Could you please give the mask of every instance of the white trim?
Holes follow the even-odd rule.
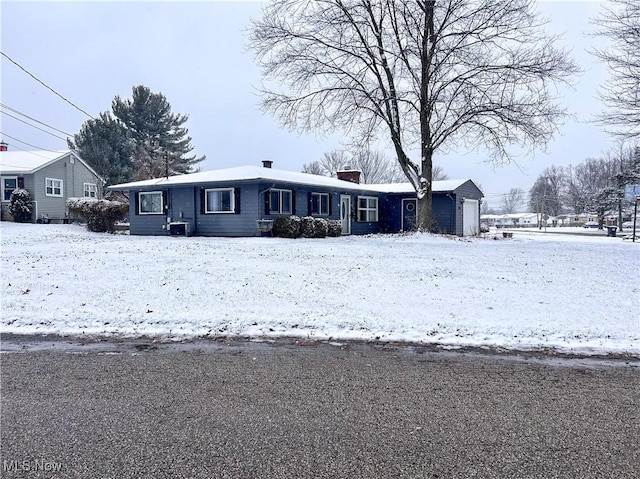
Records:
[[[18,176],[2,176],[1,189],[1,195],[2,201],[10,201],[10,199],[5,199],[5,180],[15,179],[16,187],[11,192],[18,188]]]
[[[45,196],[50,197],[64,197],[64,183],[62,179],[53,178],[45,177]],[[55,193],[56,188],[54,182],[59,182],[59,186],[60,194]],[[47,193],[49,188],[51,189],[52,193]],[[49,187],[48,182],[51,182],[51,187]]]
[[[319,208],[318,212],[313,212],[312,207],[309,213],[310,215],[323,216],[329,216],[330,206],[330,193],[315,192],[311,192],[311,196],[318,196],[318,208]],[[326,202],[326,212],[322,212],[322,197],[326,197],[327,201]],[[313,198],[310,205],[313,206]]]
[[[97,198],[98,196],[98,190],[97,185],[96,183],[92,183],[84,182],[83,185],[83,197],[92,198]],[[91,186],[93,187],[93,191],[95,194],[94,196],[88,195],[86,194],[87,190],[87,186]],[[90,188],[89,193],[91,193],[91,189]]]
[[[357,216],[357,221],[365,223],[378,222],[379,220],[379,202],[377,197],[369,196],[357,196],[356,210]],[[369,212],[373,212],[371,211],[375,212],[375,220],[369,220]],[[360,212],[366,212],[366,219],[361,221],[360,217]],[[367,205],[364,207],[360,207],[360,200],[366,200]],[[375,206],[373,207],[369,206],[369,200],[375,200]]]
[[[208,189],[205,189],[204,202],[205,200],[205,206],[204,210],[205,214],[231,214],[235,213],[235,188],[212,188]],[[210,210],[208,203],[208,192],[221,192],[226,191],[230,192],[230,210]]]
[[[293,190],[276,188],[272,188],[268,190],[269,198],[269,214],[284,214],[289,215],[293,214]],[[279,209],[275,211],[272,207],[271,202],[271,192],[279,192]],[[284,191],[289,193],[289,199],[288,210],[283,209],[283,195]]]
[[[138,194],[137,201],[138,199],[138,215],[160,215],[164,214],[164,191],[141,191],[136,194]],[[160,212],[142,212],[142,203],[141,196],[146,195],[158,195],[159,194],[161,199],[160,208]]]
[[[342,235],[351,235],[351,196],[347,195],[340,195],[340,217],[342,228]]]

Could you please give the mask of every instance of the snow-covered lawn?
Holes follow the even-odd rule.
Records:
[[[0,226],[2,250],[2,307],[0,332],[31,334],[155,336],[174,338],[231,335],[262,337],[281,336],[339,340],[354,339],[435,343],[451,346],[492,346],[518,349],[545,348],[584,353],[628,353],[640,356],[640,244],[618,238],[569,236],[516,231],[510,240],[448,238],[421,234],[315,239],[141,237],[90,233],[78,225],[23,225],[4,222]]]

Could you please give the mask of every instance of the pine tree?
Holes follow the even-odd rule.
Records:
[[[31,196],[27,190],[18,188],[11,193],[10,200],[9,211],[15,222],[24,223],[32,221],[33,206]]]
[[[122,123],[134,145],[132,157],[133,169],[133,179],[139,180],[171,175],[189,173],[195,171],[197,164],[204,160],[206,156],[198,157],[187,154],[193,150],[187,128],[183,126],[188,119],[188,115],[173,114],[169,103],[162,93],[152,93],[148,87],[142,86],[133,87],[132,99],[123,100],[117,95],[111,104],[114,116]]]
[[[107,185],[109,185],[130,181],[133,167],[132,160],[134,146],[125,127],[111,116],[109,112],[101,113],[98,118],[84,122],[80,132],[74,136],[74,141],[68,140],[69,148],[76,150],[80,157],[92,166],[98,174],[104,178]]]
[[[193,172],[205,156],[197,158],[189,154],[193,149],[187,128],[183,127],[188,119],[187,115],[172,113],[170,104],[161,93],[152,93],[148,87],[137,86],[133,88],[132,98],[124,100],[117,95],[112,102],[113,117],[111,112],[101,113],[98,118],[85,122],[80,131],[68,145],[73,149],[107,181],[107,185],[121,183],[133,180],[141,180]]]

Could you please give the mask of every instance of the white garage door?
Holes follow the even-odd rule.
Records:
[[[475,235],[479,233],[479,201],[477,200],[465,199],[463,203],[463,236],[471,236]]]

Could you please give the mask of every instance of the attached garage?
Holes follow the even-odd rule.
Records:
[[[462,204],[463,206],[462,210],[463,236],[472,236],[477,234],[480,232],[479,223],[480,213],[479,200],[473,199],[465,198]]]
[[[481,191],[472,180],[465,180],[433,181],[432,203],[435,226],[433,232],[461,236],[472,236],[478,234],[480,230],[480,206],[483,195]],[[415,207],[417,203],[415,193],[409,182],[400,184],[368,185],[387,194],[381,207],[381,216],[384,218],[381,231],[392,233],[410,230],[412,219],[415,223]]]

